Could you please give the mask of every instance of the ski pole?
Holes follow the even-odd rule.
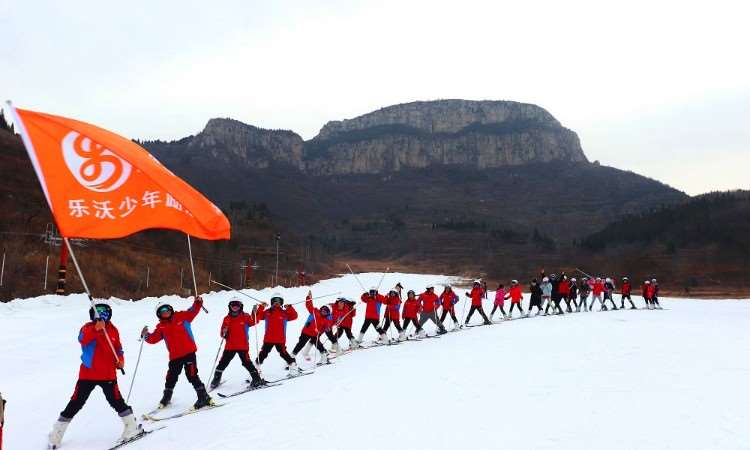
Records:
[[[575,269],[575,270],[586,276],[590,278],[594,278],[593,277],[585,272],[578,268]]]
[[[197,283],[195,273],[192,251],[190,235],[186,233],[189,252],[190,263],[193,280],[194,290],[194,296],[197,297],[198,295]],[[202,310],[206,313],[210,312],[201,304]]]
[[[353,271],[349,265],[350,264],[346,264],[347,267],[351,274],[353,275],[360,286],[363,292],[367,291],[366,290],[355,273]]]
[[[135,368],[132,377],[127,397],[126,398],[126,403],[128,403],[132,392],[137,372],[138,372],[139,365],[141,358],[142,353],[145,340],[144,338],[140,338],[140,346],[137,360]]]
[[[236,292],[253,300],[260,304],[264,303],[263,301],[259,300],[256,298],[247,294],[240,290],[238,290],[230,286],[228,286],[224,284],[214,280],[210,280],[212,281],[210,282]]]
[[[335,292],[337,293],[328,294],[315,297],[312,298],[312,300],[328,297],[341,294],[343,292]],[[308,300],[306,299],[304,300],[289,304],[290,306],[299,304],[304,303]]]
[[[213,376],[219,357],[219,355],[223,346],[225,342],[225,338],[222,336],[219,348],[217,349],[217,353],[214,361],[212,369],[209,376]]]

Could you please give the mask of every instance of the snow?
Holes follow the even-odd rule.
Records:
[[[663,299],[664,311],[632,310],[516,320],[489,327],[478,327],[432,339],[350,353],[332,365],[318,368],[314,375],[286,381],[285,385],[228,399],[225,407],[166,422],[167,428],[127,447],[131,449],[303,449],[464,448],[567,449],[596,448],[619,449],[663,449],[750,448],[750,395],[745,385],[750,377],[750,338],[746,330],[750,301]],[[0,304],[0,390],[8,401],[4,441],[6,450],[45,448],[46,434],[68,400],[77,376],[80,348],[76,340],[78,329],[87,319],[87,299],[81,294],[64,297],[46,296]],[[63,449],[100,449],[110,447],[121,433],[121,423],[97,389],[70,426],[63,442]],[[189,307],[190,300],[174,296],[131,301],[112,299],[115,325],[119,328],[127,357],[126,376],[120,378],[120,389],[126,396],[138,352],[138,334],[143,325],[155,326],[154,306],[161,301],[171,301],[177,309]],[[201,378],[207,383],[219,342],[218,331],[229,299],[237,293],[219,292],[204,295],[210,314],[200,314],[193,323]],[[145,346],[131,404],[138,415],[152,409],[160,397],[167,363],[166,347],[162,344]],[[362,289],[350,274],[311,286],[314,296],[338,292],[357,300]],[[449,277],[406,274],[386,274],[381,292],[399,282],[420,293],[426,284],[447,282]],[[221,390],[229,392],[243,387],[246,373],[236,358],[226,370]],[[304,299],[307,288],[243,291],[265,301],[278,290],[289,303]],[[191,387],[182,377],[174,393],[175,410],[188,407],[196,399]],[[273,352],[263,368],[266,379],[282,377],[284,362]],[[307,311],[299,304],[300,318],[288,325],[288,349],[295,344]],[[382,274],[360,274],[364,286],[377,285]],[[251,328],[251,353],[255,356],[255,335]],[[362,310],[355,319],[355,334],[364,314]],[[248,310],[253,301],[242,298]]]

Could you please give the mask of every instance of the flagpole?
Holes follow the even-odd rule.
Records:
[[[188,245],[190,262],[194,288],[194,294],[197,299],[198,294],[197,285],[193,260],[192,252],[190,234],[186,233]],[[208,311],[202,304],[201,307],[204,312],[208,313]]]
[[[62,237],[68,249],[68,253],[69,253],[89,299],[92,308],[94,312],[94,317],[99,320],[99,314],[95,307],[95,303],[77,260],[69,241],[68,237]],[[103,331],[105,338],[118,364],[120,363],[120,359],[115,349],[107,332],[106,327],[101,331]],[[119,368],[119,369],[124,376],[125,373],[124,368]]]

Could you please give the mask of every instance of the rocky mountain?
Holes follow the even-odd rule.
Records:
[[[306,143],[298,134],[284,130],[265,130],[230,119],[211,119],[201,133],[187,140],[185,149],[178,150],[183,156],[205,158],[249,169],[266,169],[272,164],[289,165],[305,173],[318,176],[329,175],[374,174],[441,165],[483,169],[539,162],[560,161],[587,162],[576,133],[565,128],[547,111],[535,105],[504,101],[441,100],[432,102],[416,102],[392,106],[349,120],[328,122],[317,136]]]

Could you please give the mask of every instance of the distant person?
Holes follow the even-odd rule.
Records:
[[[225,341],[225,347],[217,366],[210,384],[211,389],[217,388],[221,383],[223,372],[235,356],[239,357],[242,365],[249,373],[251,377],[251,387],[259,387],[263,381],[249,354],[249,329],[257,324],[257,306],[253,306],[252,315],[243,311],[244,305],[238,298],[231,298],[228,304],[228,312],[221,325],[220,334]]]
[[[437,334],[444,334],[447,332],[437,316],[437,309],[439,305],[439,298],[434,292],[434,286],[430,284],[431,285],[426,286],[426,290],[417,297],[421,304],[419,323],[421,329],[423,328],[427,321],[432,321],[438,328]]]
[[[89,309],[90,321],[81,327],[78,338],[82,351],[79,373],[73,395],[55,423],[49,435],[49,449],[59,449],[67,428],[74,417],[82,408],[92,392],[97,386],[102,389],[106,400],[122,420],[124,426],[120,442],[128,441],[142,433],[142,426],[138,424],[130,406],[125,403],[118,387],[116,370],[124,367],[125,360],[118,329],[111,323],[112,309],[108,304],[100,303]]]
[[[651,298],[653,294],[653,290],[652,289],[650,280],[645,280],[641,288],[642,297],[644,300],[646,309],[652,309]]]
[[[622,277],[621,296],[621,309],[625,309],[625,300],[627,299],[631,305],[631,309],[637,309],[634,303],[631,298],[632,287],[628,277]]]
[[[651,281],[652,289],[652,297],[651,295],[652,303],[657,309],[663,309],[660,304],[659,301],[659,286],[657,281],[654,277]]]
[[[509,290],[508,296],[511,300],[511,304],[507,318],[509,320],[513,319],[512,318],[514,308],[517,308],[520,312],[521,317],[525,316],[524,315],[524,311],[522,307],[522,303],[523,295],[521,288],[517,280],[511,280],[511,286]]]
[[[538,281],[535,277],[530,284],[529,288],[530,290],[530,302],[528,311],[525,317],[527,317],[532,313],[532,308],[536,307],[537,311],[536,315],[538,316],[542,311],[543,300],[544,296],[544,292],[543,288],[539,285]],[[549,286],[550,291],[551,293],[551,286]],[[546,282],[548,283],[548,279]],[[543,281],[544,284],[544,278]]]
[[[558,302],[559,307],[560,305],[560,310],[562,313],[562,309],[561,305],[562,301],[565,301],[567,305],[567,313],[573,312],[570,306],[570,300],[569,298],[571,283],[567,276],[563,274],[561,277],[558,288],[559,292],[559,296],[560,300]]]
[[[408,331],[408,327],[410,323],[414,325],[415,329],[415,336],[422,337],[425,335],[423,328],[419,325],[417,315],[421,308],[421,303],[417,298],[415,293],[412,289],[407,292],[407,298],[404,303],[403,310],[403,328],[404,332]]]
[[[550,305],[552,307],[552,314],[562,314],[563,312],[560,306],[561,301],[560,284],[562,280],[553,273],[548,278],[551,287],[550,298],[545,307],[544,314],[545,316],[549,314]]]
[[[540,308],[536,315],[543,313],[542,307],[546,307],[548,309],[549,305],[551,302],[552,289],[552,285],[549,278],[545,276],[542,280],[541,285],[540,283],[540,288],[542,292],[542,299]],[[544,311],[545,316],[547,311]]]
[[[378,334],[380,343],[387,343],[387,337],[380,327],[380,307],[386,302],[386,298],[381,294],[379,294],[376,287],[371,287],[367,292],[362,294],[361,301],[366,304],[365,320],[360,330],[359,336],[357,340],[361,344],[368,329],[368,328],[372,326]]]
[[[406,337],[400,322],[400,318],[401,298],[397,286],[389,292],[385,302],[386,308],[384,323],[382,329],[383,333],[387,333],[388,329],[392,323],[398,332],[398,341],[404,341]]]
[[[571,306],[571,302],[576,309],[578,309],[577,297],[578,295],[578,284],[576,278],[571,278],[568,296],[566,301],[567,307],[567,312],[573,312]]]
[[[607,277],[604,282],[604,291],[603,310],[607,311],[606,302],[608,300],[611,302],[613,310],[617,311],[617,308],[614,299],[615,285],[613,279],[609,277]]]
[[[350,349],[356,349],[360,346],[358,342],[354,337],[352,331],[353,323],[353,319],[356,314],[356,303],[344,297],[339,297],[332,307],[334,318],[334,324],[336,339],[336,343],[332,345],[335,352],[341,352],[340,345],[342,337],[345,333],[349,341]]]
[[[492,323],[487,316],[483,309],[482,302],[485,293],[481,286],[480,280],[475,280],[471,291],[464,294],[471,299],[471,307],[463,325],[468,325],[472,316],[475,311],[478,311],[483,320],[483,325],[488,325]]]
[[[455,307],[459,300],[458,296],[455,293],[450,285],[446,285],[443,291],[439,297],[439,300],[443,310],[440,319],[440,323],[445,326],[444,322],[449,314],[450,315],[454,326],[454,331],[461,328],[460,321],[456,318]]]
[[[507,294],[503,284],[501,282],[495,292],[494,304],[489,317],[491,321],[496,310],[499,308],[505,320],[509,317],[504,309],[504,304]]]
[[[602,297],[604,290],[604,283],[600,277],[596,277],[596,278],[593,284],[592,291],[592,300],[590,306],[590,310],[594,311],[593,310],[594,305],[598,299],[600,305],[600,310],[606,310]]]
[[[576,312],[580,312],[583,307],[584,312],[588,312],[589,310],[587,302],[589,295],[591,291],[591,286],[590,286],[588,277],[584,277],[581,281],[579,288],[579,302],[576,308]]]
[[[196,391],[197,399],[193,407],[198,409],[214,404],[198,374],[196,354],[197,348],[191,329],[191,323],[200,312],[203,302],[201,297],[197,296],[189,310],[175,312],[171,304],[163,303],[159,304],[156,309],[156,315],[159,321],[153,333],[149,333],[148,327],[144,327],[141,333],[142,338],[149,344],[155,344],[163,340],[168,350],[169,360],[164,391],[158,406],[163,408],[170,404],[174,388],[178,380],[179,375],[184,371],[188,380]]]

